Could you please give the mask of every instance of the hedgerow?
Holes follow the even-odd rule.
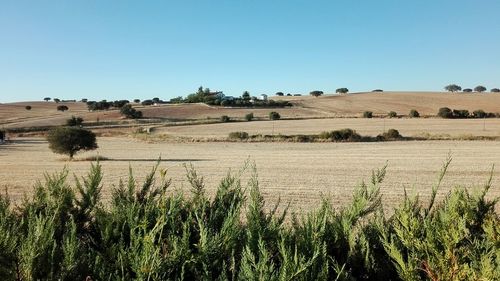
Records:
[[[221,181],[214,196],[208,198],[204,181],[192,166],[186,166],[187,180],[191,189],[189,196],[174,192],[167,192],[172,184],[164,172],[156,165],[140,185],[136,180],[131,169],[128,179],[120,182],[113,189],[109,204],[102,201],[103,175],[100,164],[93,164],[88,175],[78,180],[73,187],[67,181],[68,171],[46,176],[44,181],[37,184],[32,195],[15,208],[11,205],[8,195],[0,195],[0,280],[365,280],[500,280],[500,221],[494,207],[499,199],[487,199],[486,195],[491,185],[491,178],[480,192],[472,193],[462,187],[451,190],[442,202],[435,201],[439,187],[450,161],[447,161],[437,184],[431,188],[430,202],[425,205],[421,203],[418,196],[405,195],[401,204],[388,217],[383,211],[380,187],[386,172],[385,167],[373,173],[370,181],[355,188],[350,204],[343,207],[335,206],[326,198],[314,212],[288,215],[287,207],[279,213],[279,203],[268,207],[260,191],[255,168],[250,166],[251,178],[245,186],[240,179],[249,166],[235,173],[229,173]]]

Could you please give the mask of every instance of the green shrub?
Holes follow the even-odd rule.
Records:
[[[26,106],[25,107],[26,110],[31,110],[32,108],[32,106],[28,105]]]
[[[269,113],[269,119],[272,120],[279,120],[281,117],[279,113],[277,112],[273,112],[275,111]]]
[[[363,111],[363,118],[372,118],[373,116],[373,112],[369,111],[365,111],[364,113]]]
[[[83,123],[83,118],[79,117],[72,116],[71,118],[66,120],[66,125],[69,126],[81,126]]]
[[[409,117],[414,118],[419,118],[420,116],[419,112],[417,110],[413,109],[411,111],[410,109]]]
[[[228,137],[230,138],[228,139],[235,139],[242,140],[247,139],[249,138],[249,134],[246,132],[231,132]]]
[[[437,115],[442,118],[453,118],[453,112],[450,108],[446,107],[441,107],[443,108],[440,108]]]
[[[120,113],[127,118],[134,119],[138,119],[143,117],[142,112],[135,109],[131,105],[127,103],[120,108]]]
[[[388,117],[393,118],[397,117],[397,113],[395,111],[391,111],[388,113]]]
[[[230,121],[230,117],[226,115],[224,115],[220,117],[220,121],[223,122],[228,122]]]
[[[389,129],[388,131],[378,136],[377,137],[378,140],[394,140],[401,139],[402,137],[399,132],[398,130],[394,129]]]
[[[488,116],[488,114],[483,110],[475,110],[473,113],[473,117],[476,118],[487,118]]]
[[[254,115],[253,113],[249,113],[245,115],[245,120],[248,121],[252,121],[254,119]]]

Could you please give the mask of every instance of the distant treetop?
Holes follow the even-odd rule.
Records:
[[[459,85],[453,84],[451,84],[444,87],[444,88],[446,91],[453,92],[461,91],[462,89]]]

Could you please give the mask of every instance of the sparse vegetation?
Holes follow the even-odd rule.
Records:
[[[369,111],[364,111],[363,114],[363,118],[372,118],[373,116],[373,112]]]
[[[66,120],[66,125],[69,126],[81,126],[83,123],[83,118],[79,117],[72,116],[70,119]]]
[[[277,112],[273,112],[275,111],[269,113],[269,119],[272,120],[279,120],[281,117],[279,113]]]
[[[395,111],[391,111],[388,113],[388,117],[393,118],[397,117],[397,113]]]
[[[249,113],[245,115],[245,120],[248,121],[252,121],[254,119],[254,115],[253,113]]]
[[[409,117],[414,118],[419,118],[420,116],[419,112],[417,110],[413,109],[411,111],[410,109],[409,116]]]
[[[246,132],[230,132],[228,138],[234,140],[234,139],[239,140],[244,140],[249,138],[249,134]]]
[[[226,115],[224,115],[220,117],[220,121],[223,122],[228,122],[230,121],[230,117]]]
[[[167,192],[172,182],[164,176],[156,177],[158,166],[154,167],[142,184],[137,183],[130,169],[129,179],[115,186],[107,207],[102,202],[103,174],[100,164],[92,165],[87,177],[77,180],[74,187],[67,182],[68,170],[46,177],[46,181],[37,183],[32,196],[14,209],[6,195],[0,196],[0,279],[8,280],[106,280],[111,277],[122,280],[193,280],[197,279],[228,280],[498,280],[500,276],[498,242],[500,220],[495,208],[498,199],[488,199],[491,180],[478,192],[470,192],[462,187],[452,189],[441,203],[435,198],[450,161],[448,161],[440,174],[438,184],[433,186],[427,205],[420,202],[419,197],[405,194],[400,205],[386,215],[382,208],[381,186],[386,174],[386,167],[374,171],[368,183],[362,183],[354,189],[350,203],[342,207],[336,206],[325,197],[316,209],[305,214],[288,216],[286,207],[283,212],[266,204],[254,169],[246,187],[241,183],[240,174],[229,173],[220,183],[213,197],[208,197],[204,179],[190,166],[186,166],[188,184],[191,188],[190,196]]]
[[[97,148],[96,137],[94,133],[88,130],[72,127],[58,127],[53,129],[48,132],[47,140],[49,143],[49,147],[54,153],[61,154],[67,154],[71,160],[77,152],[81,150],[92,150]]]
[[[318,137],[321,139],[329,140],[334,141],[350,141],[348,142],[358,141],[362,139],[362,137],[354,130],[347,128],[345,129],[337,130],[326,132],[324,132],[320,133]]]
[[[400,134],[398,130],[394,129],[389,129],[388,131],[383,133],[383,134],[377,136],[377,139],[380,140],[398,140],[403,138]]]

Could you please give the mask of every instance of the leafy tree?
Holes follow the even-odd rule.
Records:
[[[473,117],[476,118],[486,118],[488,114],[483,110],[476,110],[474,111],[473,112]]]
[[[145,100],[140,103],[144,106],[149,106],[154,104],[155,103],[151,100]]]
[[[96,137],[94,133],[88,130],[72,127],[58,127],[51,130],[48,134],[47,139],[49,143],[49,148],[55,153],[68,155],[72,159],[77,152],[81,150],[93,150],[98,148],[96,141]]]
[[[493,88],[489,91],[496,93],[500,92],[500,89],[496,88]]]
[[[418,111],[414,109],[413,109],[411,110],[410,111],[409,116],[412,118],[416,118],[420,117],[420,115]]]
[[[135,109],[129,104],[125,104],[120,110],[120,113],[127,118],[134,119],[142,118],[142,112]]]
[[[244,91],[242,95],[243,96],[241,96],[244,101],[249,101],[251,98],[250,93],[248,91]]]
[[[220,117],[221,122],[229,122],[230,121],[230,117],[226,115],[224,115]]]
[[[372,90],[372,92],[383,92],[383,90],[381,89],[376,89]]]
[[[275,111],[269,113],[269,119],[272,120],[279,120],[281,117],[279,113],[277,112],[273,112]]]
[[[470,114],[468,110],[455,110],[454,108],[453,113],[453,117],[456,118],[465,119],[463,118],[468,118]]]
[[[476,86],[474,89],[475,92],[479,92],[479,93],[483,92],[487,90],[486,87],[479,85],[480,86]]]
[[[364,113],[363,111],[363,118],[372,118],[373,116],[373,112],[369,111],[365,111]]]
[[[59,103],[60,101],[60,99],[58,98],[54,98],[53,100],[54,102]]]
[[[348,88],[338,88],[337,90],[336,88],[336,93],[343,94],[345,94],[349,92]]]
[[[472,89],[468,88],[464,88],[466,89],[463,89],[463,92],[469,93],[472,92]]]
[[[33,108],[29,105],[28,105],[26,106],[25,107],[26,110],[30,110]]]
[[[444,107],[440,108],[437,115],[442,118],[453,118],[453,113],[451,109],[447,107]]]
[[[309,93],[311,96],[318,97],[324,94],[324,92],[322,91],[314,90],[316,91],[312,91]]]
[[[44,100],[45,101],[47,102],[51,100],[51,98],[49,97],[45,97]]]
[[[69,126],[81,126],[83,122],[83,118],[79,117],[72,116],[71,118],[66,121],[66,125]]]
[[[83,98],[82,97],[81,102],[86,103],[87,103],[88,99],[87,98]]]
[[[139,99],[134,99],[134,101],[133,99],[134,103],[140,103],[141,100]]]
[[[284,93],[282,92],[278,92],[274,95],[279,96],[284,96]]]
[[[397,117],[397,113],[394,111],[390,111],[388,114],[388,115],[390,118],[394,118]]]
[[[155,97],[151,100],[155,103],[159,103],[161,100],[157,97]]]
[[[58,107],[57,105],[57,110],[60,111],[64,112],[65,111],[69,110],[69,108],[65,105],[59,105]]]
[[[459,86],[455,84],[451,84],[444,87],[444,88],[446,91],[453,92],[461,91],[462,88]]]

